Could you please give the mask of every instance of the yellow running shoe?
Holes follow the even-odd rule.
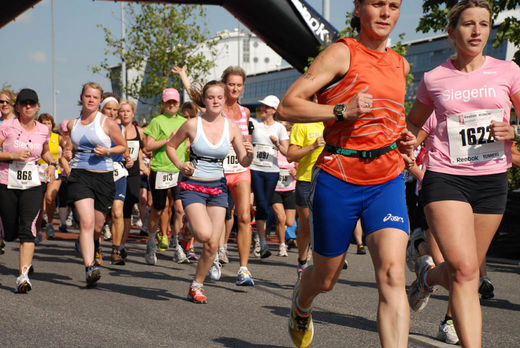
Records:
[[[169,246],[169,242],[168,237],[167,235],[162,235],[159,233],[157,234],[158,238],[158,245],[159,251],[165,251],[167,250]]]
[[[288,326],[289,333],[293,342],[296,347],[303,348],[307,347],[311,344],[313,337],[314,332],[313,327],[312,315],[310,313],[305,316],[301,315],[296,306],[296,300],[298,292],[300,280],[299,278],[294,287],[289,321]]]

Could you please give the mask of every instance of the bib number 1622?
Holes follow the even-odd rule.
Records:
[[[490,126],[485,127],[481,126],[476,128],[472,127],[463,129],[459,132],[460,136],[461,136],[462,146],[469,146],[482,144],[493,143],[494,141],[490,130]]]

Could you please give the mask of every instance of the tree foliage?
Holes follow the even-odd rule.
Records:
[[[445,31],[447,27],[447,16],[449,9],[459,1],[455,0],[447,0],[443,1],[435,0],[425,0],[423,3],[423,15],[416,30],[426,33],[433,29],[434,32]],[[499,25],[496,36],[493,42],[493,47],[498,47],[503,41],[508,40],[517,47],[520,47],[520,19],[513,16],[505,17],[503,22]],[[496,20],[501,11],[518,9],[520,6],[520,0],[495,0],[489,1],[493,14],[493,20]],[[520,65],[520,50],[517,50],[514,56],[514,61]]]
[[[182,87],[181,82],[169,72],[174,65],[190,67],[189,75],[194,80],[199,80],[208,73],[210,68],[214,66],[214,61],[216,40],[209,40],[209,33],[206,22],[201,23],[205,17],[206,12],[202,6],[188,5],[127,4],[126,8],[125,19],[126,24],[125,39],[118,38],[113,35],[110,29],[100,24],[104,32],[106,45],[105,57],[101,64],[92,68],[94,72],[105,71],[108,78],[119,77],[111,75],[109,60],[114,57],[118,60],[123,59],[126,63],[126,67],[128,71],[134,70],[140,72],[146,69],[145,74],[139,73],[136,78],[127,81],[126,95],[147,104],[158,97],[164,88],[173,87],[178,89]],[[203,42],[209,49],[209,56],[205,55],[200,49]]]

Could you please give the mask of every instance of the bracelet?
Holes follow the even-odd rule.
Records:
[[[57,170],[58,164],[58,163],[53,162],[55,163],[51,163],[47,164],[50,166],[54,166]]]

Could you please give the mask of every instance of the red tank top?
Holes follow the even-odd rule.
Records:
[[[325,122],[324,138],[327,144],[337,147],[355,150],[371,150],[391,145],[399,136],[406,126],[405,120],[404,103],[406,81],[404,71],[404,60],[399,54],[389,48],[384,52],[375,51],[367,48],[355,40],[348,38],[343,38],[336,41],[348,45],[350,52],[350,67],[347,74],[338,82],[321,91],[318,95],[318,103],[323,104],[334,105],[347,102],[368,85],[368,91],[373,97],[373,104],[372,111],[361,115],[356,121],[333,121]],[[394,150],[374,159],[364,159],[334,154],[323,151],[316,163],[319,168],[344,181],[360,185],[372,185],[386,182],[398,176],[404,170],[404,162],[398,150]]]

